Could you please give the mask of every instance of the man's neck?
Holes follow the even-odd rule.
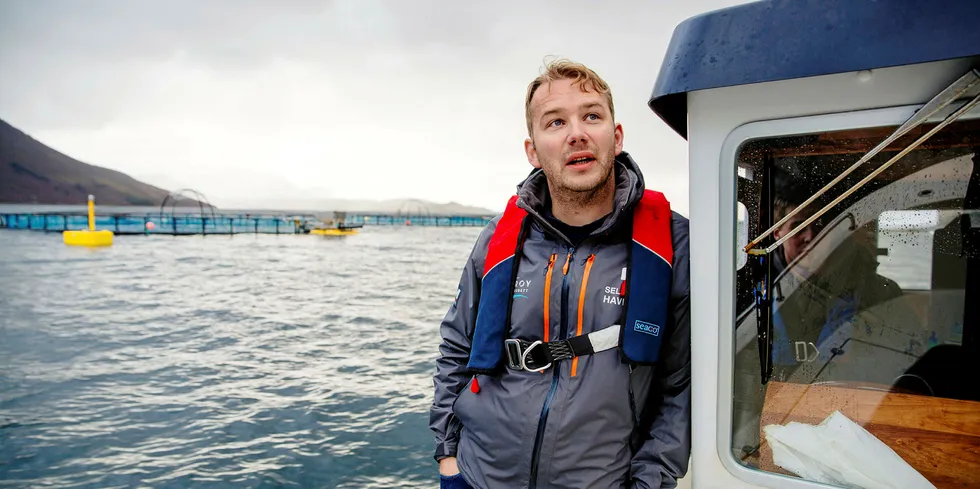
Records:
[[[552,210],[552,215],[560,221],[571,226],[583,226],[591,223],[613,212],[615,188],[615,179],[610,177],[604,186],[589,192],[570,192],[566,191],[550,192]]]

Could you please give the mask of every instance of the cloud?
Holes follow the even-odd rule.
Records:
[[[337,0],[331,2],[189,1],[64,1],[3,3],[0,7],[0,116],[43,142],[84,161],[137,175],[167,174],[176,181],[188,182],[220,205],[220,198],[241,198],[266,185],[272,193],[288,187],[321,189],[332,197],[369,198],[415,197],[500,208],[530,168],[523,153],[523,96],[527,83],[538,73],[545,55],[558,55],[581,61],[596,69],[612,86],[619,120],[625,125],[626,149],[638,160],[650,186],[663,190],[681,212],[687,211],[686,144],[645,107],[674,25],[691,15],[741,2],[730,1],[646,2],[494,2]]]

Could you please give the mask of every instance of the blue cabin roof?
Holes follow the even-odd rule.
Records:
[[[650,108],[682,137],[687,138],[687,92],[691,91],[913,64],[980,55],[980,0],[826,0],[820,1],[775,0],[752,3],[711,12],[687,19],[675,28],[649,102]]]

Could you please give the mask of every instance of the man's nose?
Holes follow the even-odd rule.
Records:
[[[567,142],[573,146],[588,142],[588,135],[585,129],[585,125],[578,121],[573,121],[568,124],[569,129]]]
[[[814,234],[812,226],[808,226],[801,230],[799,234],[800,238],[807,244],[813,240]]]

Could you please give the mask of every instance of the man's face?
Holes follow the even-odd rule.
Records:
[[[531,100],[532,138],[525,141],[525,148],[528,159],[532,166],[543,169],[553,192],[593,192],[607,183],[611,174],[615,156],[622,151],[623,135],[622,126],[613,121],[610,109],[603,95],[592,90],[584,91],[580,85],[572,85],[572,80],[560,80],[539,86]]]
[[[782,244],[783,252],[787,264],[792,262],[803,253],[804,249],[809,245],[815,235],[814,228],[812,224],[804,228],[788,239]],[[811,216],[812,212],[803,211],[793,217],[777,229],[773,234],[777,240],[788,234],[793,229]]]

